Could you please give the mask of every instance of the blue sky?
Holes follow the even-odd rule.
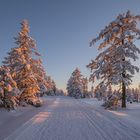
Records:
[[[83,75],[90,76],[90,71],[86,67],[92,58],[96,58],[97,54],[96,48],[90,48],[89,45],[90,40],[98,35],[99,31],[102,29],[110,22],[120,13],[124,13],[129,9],[135,14],[140,14],[140,0],[78,0],[0,0],[0,54],[0,64],[3,58],[10,49],[11,48],[16,46],[13,39],[18,33],[20,29],[20,22],[24,19],[28,19],[30,26],[30,34],[36,41],[38,49],[42,56],[44,66],[47,72],[47,74],[52,76],[56,83],[59,88],[65,89],[67,81],[69,78],[73,70],[78,66],[81,70]],[[135,86],[139,83],[140,79],[140,75],[138,73],[134,79],[134,84]],[[140,65],[138,60],[137,64]]]

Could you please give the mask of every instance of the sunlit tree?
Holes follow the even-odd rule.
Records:
[[[16,109],[19,104],[19,97],[21,92],[18,90],[16,82],[14,81],[10,73],[10,69],[9,68],[5,66],[1,66],[0,69],[0,105],[6,107],[4,108],[12,109]]]
[[[46,94],[49,95],[53,96],[56,95],[56,86],[55,82],[50,76],[46,76],[45,79],[45,85],[47,89]]]
[[[39,94],[41,96],[45,95],[44,94],[47,90],[47,84],[46,86],[47,82],[46,79],[47,75],[42,63],[42,61],[39,57],[39,59],[31,59],[31,68],[33,72],[35,79],[36,77],[37,83],[40,89]],[[38,54],[39,56],[41,55],[39,54]]]
[[[20,100],[34,105],[39,104],[40,101],[39,98],[37,98],[36,94],[38,93],[40,89],[38,83],[39,77],[38,79],[36,75],[34,69],[37,64],[34,60],[35,60],[36,54],[37,54],[35,41],[29,36],[29,27],[28,22],[27,20],[23,20],[21,24],[21,30],[18,35],[15,39],[17,46],[17,47],[11,49],[11,51],[8,55],[3,62],[4,64],[10,68],[13,79],[16,81],[17,85],[17,86],[22,93],[20,96]]]
[[[137,73],[140,69],[136,66],[132,64],[132,60],[136,61],[138,58],[137,54],[140,53],[140,49],[138,48],[134,42],[139,39],[140,39],[140,31],[137,27],[137,21],[140,20],[140,16],[138,15],[135,16],[130,13],[130,11],[126,11],[128,12],[124,14],[119,14],[115,20],[110,23],[102,30],[101,31],[97,37],[90,42],[91,47],[92,46],[98,41],[100,41],[98,48],[101,52],[96,58],[96,59],[91,62],[87,67],[91,69],[92,73],[89,80],[93,81],[96,79],[100,80],[102,82],[107,86],[111,84],[112,85],[116,85],[121,84],[122,96],[122,107],[126,108],[126,86],[130,85],[132,81],[132,78],[135,73],[135,70]]]

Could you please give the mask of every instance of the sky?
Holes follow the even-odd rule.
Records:
[[[71,74],[77,66],[81,70],[82,74],[89,77],[90,73],[90,70],[86,68],[86,65],[90,63],[91,59],[95,58],[99,52],[97,51],[97,47],[89,47],[89,43],[92,39],[96,37],[102,28],[103,29],[109,23],[116,18],[119,13],[124,13],[129,9],[134,14],[140,14],[140,0],[0,0],[0,64],[11,48],[16,47],[14,39],[17,35],[20,30],[20,23],[23,19],[27,19],[29,21],[30,29],[30,36],[36,41],[37,47],[42,56],[43,64],[46,70],[47,74],[51,76],[54,80],[58,88],[65,90],[67,82]],[[133,86],[137,86],[140,81],[140,74],[136,74],[133,80]],[[139,60],[135,63],[140,67]]]

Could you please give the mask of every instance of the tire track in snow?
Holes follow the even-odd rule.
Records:
[[[102,110],[98,110],[100,109],[93,107],[92,105],[79,101],[83,104],[84,111],[85,109],[86,114],[88,114],[88,115],[92,122],[93,121],[94,121],[93,117],[94,118],[96,119],[94,120],[98,120],[100,121],[96,121],[96,124],[98,124],[98,127],[99,125],[102,130],[103,124],[106,124],[106,126],[110,126],[110,129],[109,129],[113,134],[115,130],[117,135],[116,138],[116,140],[140,140],[140,132],[135,130],[133,127],[127,126],[127,123],[123,123],[121,119],[112,114],[105,110],[101,108],[99,108]],[[114,137],[110,140],[115,140],[115,135],[109,134],[111,133],[106,130],[108,129],[103,128],[105,129],[101,131],[106,131],[106,132],[108,135],[112,135]],[[90,108],[91,108],[92,112],[87,112],[86,108],[84,107],[87,106]],[[99,119],[99,114],[98,116],[95,114],[99,113],[101,117],[100,120]]]
[[[110,115],[111,113],[105,110],[100,110],[88,104],[81,102],[78,100],[70,98],[57,98],[53,103],[52,105],[51,105],[35,116],[30,120],[23,126],[16,131],[13,135],[9,136],[9,139],[4,139],[7,140],[140,140],[140,133],[139,133],[131,128],[125,124],[118,118],[114,115]],[[32,122],[36,122],[35,124]]]
[[[24,139],[29,140],[34,139],[34,135],[31,134],[38,134],[40,130],[41,126],[42,128],[42,123],[45,123],[43,122],[48,120],[50,116],[53,111],[54,107],[55,107],[54,104],[56,104],[57,100],[58,100],[60,99],[56,98],[51,105],[47,107],[47,108],[43,110],[44,111],[39,113],[33,117],[28,121],[24,124],[18,129],[9,136],[3,140],[20,140]],[[42,118],[44,120],[39,120]],[[25,134],[29,133],[28,134],[28,135]],[[44,116],[45,118],[42,117]]]

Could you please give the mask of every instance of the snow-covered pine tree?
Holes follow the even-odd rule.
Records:
[[[51,87],[52,91],[54,94],[55,95],[56,95],[56,91],[57,87],[56,89],[56,84],[54,80],[52,79],[51,83]]]
[[[86,78],[82,78],[82,82],[83,86],[82,84],[83,89],[83,93],[84,97],[89,97],[90,96],[88,90],[88,79]]]
[[[83,78],[82,80],[83,86],[83,92],[86,93],[88,92],[88,79],[87,78]]]
[[[71,88],[72,82],[72,77],[70,77],[67,83],[67,88],[66,88],[67,90],[67,94],[68,96],[73,97],[74,96]]]
[[[72,97],[78,98],[82,98],[83,96],[83,85],[82,81],[83,79],[80,71],[77,67],[72,74],[69,80],[68,79],[67,87],[68,95]]]
[[[44,68],[42,62],[43,61],[39,58],[40,59],[35,60],[37,59],[31,59],[31,68],[33,71],[35,77],[37,81],[38,85],[40,89],[39,94],[38,92],[38,96],[42,96],[46,93],[44,92],[47,92],[46,82],[45,77],[47,76]],[[39,52],[38,55],[40,56]]]
[[[63,90],[62,89],[58,89],[57,94],[57,95],[64,96],[65,94]]]
[[[10,69],[9,68],[5,66],[1,66],[0,69],[0,105],[6,107],[4,108],[12,109],[16,109],[19,103],[19,99],[20,95],[21,92],[18,90],[16,82],[14,81],[10,73]]]
[[[56,85],[53,79],[49,76],[45,76],[45,85],[47,89],[46,94],[49,95],[53,96],[56,95]]]
[[[126,91],[127,95],[126,93],[126,99],[128,102],[132,102],[132,97],[131,88],[127,88]]]
[[[33,58],[34,58],[37,52],[36,51],[36,47],[35,42],[29,35],[29,29],[28,22],[27,20],[23,20],[21,24],[21,30],[19,33],[17,38],[15,38],[17,46],[19,47],[13,48],[12,48],[10,53],[8,53],[9,55],[4,59],[6,60],[2,62],[9,67],[13,78],[17,83],[17,86],[22,93],[20,97],[20,100],[27,103],[31,104],[35,106],[39,106],[41,105],[41,101],[40,100],[36,95],[39,91],[40,90],[38,84],[37,79],[32,68],[32,67],[34,64]]]
[[[107,97],[110,97],[113,93],[111,83],[108,87],[107,93]]]
[[[107,93],[106,92],[107,89],[104,83],[104,82],[100,83],[98,86],[98,90],[99,98],[97,99],[101,100],[104,99],[102,100],[106,100]]]
[[[130,11],[126,11],[128,12],[124,14],[119,14],[116,19],[107,26],[100,32],[98,37],[92,40],[90,43],[91,46],[95,44],[97,41],[101,40],[102,42],[98,47],[98,49],[103,51],[97,56],[95,60],[92,60],[92,61],[87,67],[91,69],[93,73],[91,75],[90,80],[94,81],[95,79],[99,79],[107,85],[112,84],[116,85],[121,84],[122,90],[122,107],[125,108],[126,106],[126,86],[128,86],[132,81],[131,79],[134,74],[140,70],[137,66],[132,65],[132,60],[136,61],[134,60],[138,59],[137,53],[140,53],[140,49],[138,48],[134,42],[135,40],[140,39],[140,31],[137,27],[137,21],[140,20],[140,16],[138,15],[135,16],[130,13]]]
[[[57,89],[56,87],[56,96],[64,96],[64,91],[61,89]]]
[[[134,96],[135,102],[138,102],[138,96],[139,92],[138,94],[138,88],[135,88],[134,92]]]
[[[95,98],[99,99],[100,97],[99,86],[96,86],[94,90],[94,98]]]

